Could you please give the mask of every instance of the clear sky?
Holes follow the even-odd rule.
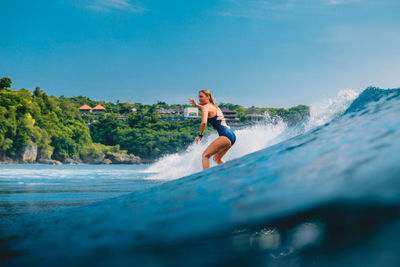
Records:
[[[354,89],[359,91],[371,85],[386,88],[400,87],[400,1],[396,0],[168,0],[1,0],[0,5],[1,15],[0,56],[0,77],[9,76],[13,81],[13,88],[25,88],[33,90],[37,85],[50,94],[67,96],[84,95],[97,100],[155,103],[160,100],[169,103],[187,103],[187,98],[196,96],[199,89],[207,88],[212,91],[217,102],[229,102],[246,106],[288,107],[293,105],[314,103],[321,99],[334,96],[342,89]]]

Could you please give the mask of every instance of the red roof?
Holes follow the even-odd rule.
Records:
[[[89,110],[93,109],[89,106],[85,104],[84,106],[83,104],[83,106],[78,109],[80,110]]]
[[[98,106],[97,104],[97,106],[92,109],[94,110],[106,110],[103,106],[99,104]]]

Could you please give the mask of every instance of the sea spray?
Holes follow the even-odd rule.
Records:
[[[162,158],[148,168],[145,172],[155,173],[146,179],[165,180],[172,180],[198,172],[202,170],[202,164],[201,160],[203,152],[211,142],[215,140],[218,136],[216,133],[212,133],[197,144],[194,143],[187,148],[185,152],[168,155]],[[234,146],[229,151],[224,158],[224,160],[230,160],[257,151],[280,141],[276,138],[287,128],[285,123],[281,121],[274,123],[267,122],[242,129],[235,130],[237,140]],[[210,162],[212,168],[215,164],[211,158]]]
[[[230,151],[225,155],[224,160],[230,160],[235,159],[281,142],[316,127],[328,122],[343,112],[349,105],[359,94],[353,90],[349,89],[344,89],[339,92],[336,97],[322,101],[311,106],[310,117],[303,127],[297,128],[288,128],[286,124],[280,119],[271,119],[267,113],[264,121],[242,129],[235,130],[237,141]],[[202,170],[201,156],[203,152],[211,142],[217,138],[218,134],[214,133],[205,138],[198,144],[193,143],[182,153],[171,154],[163,157],[143,172],[154,173],[148,177],[148,179],[161,180],[172,180],[198,172]],[[211,168],[216,164],[211,160]]]
[[[310,110],[310,117],[305,127],[305,131],[307,131],[324,124],[330,121],[343,113],[348,107],[355,98],[360,94],[354,90],[350,89],[344,89],[339,91],[336,97],[327,99],[311,105]]]

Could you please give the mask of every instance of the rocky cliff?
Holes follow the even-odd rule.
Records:
[[[79,164],[83,163],[90,164],[140,164],[144,162],[138,157],[130,156],[126,154],[109,152],[105,153],[102,153],[96,157],[88,155],[85,155],[80,158],[67,158],[62,161],[60,161],[53,159],[42,151],[38,151],[38,145],[30,141],[29,144],[23,148],[23,153],[17,157],[13,158],[5,157],[0,158],[0,164],[32,163],[53,164]]]

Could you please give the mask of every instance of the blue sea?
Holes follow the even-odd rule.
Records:
[[[238,141],[228,154],[226,163],[201,172],[201,153],[215,135],[179,154],[168,155],[151,165],[0,165],[0,249],[1,263],[7,266],[257,266],[400,266],[399,240],[400,234],[400,90],[384,90],[369,88],[360,94],[349,90],[342,91],[334,98],[312,105],[310,120],[294,127],[288,127],[281,121],[267,118],[265,123],[236,131]]]

